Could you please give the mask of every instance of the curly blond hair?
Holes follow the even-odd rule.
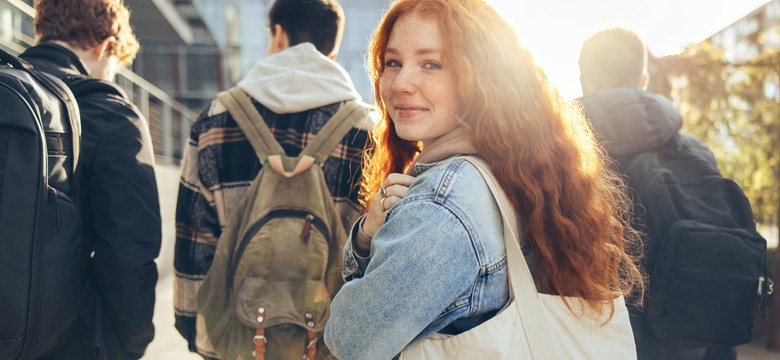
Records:
[[[35,6],[36,10],[35,31],[39,38],[39,42],[59,40],[85,50],[97,46],[108,37],[113,37],[106,50],[108,54],[117,56],[121,65],[128,65],[132,62],[140,47],[129,21],[130,13],[123,0],[35,0]]]

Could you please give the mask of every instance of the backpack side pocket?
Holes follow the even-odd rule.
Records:
[[[660,246],[654,274],[652,276],[646,316],[649,326],[658,338],[669,343],[690,347],[736,345],[751,341],[754,316],[761,298],[765,273],[762,267],[766,242],[759,235],[740,228],[730,228],[689,220],[682,220],[673,224],[666,233]]]

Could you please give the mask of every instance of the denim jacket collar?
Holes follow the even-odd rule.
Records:
[[[439,165],[444,163],[449,162],[455,157],[467,155],[471,155],[478,156],[475,154],[464,154],[460,153],[458,154],[454,154],[446,158],[442,159],[438,161],[430,162],[422,163],[424,162],[415,162],[412,166],[413,171],[412,176],[418,176],[426,171]]]

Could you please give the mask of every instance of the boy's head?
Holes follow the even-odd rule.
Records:
[[[647,51],[643,40],[634,32],[627,29],[614,27],[597,32],[585,41],[582,46],[579,59],[580,77],[583,93],[587,94],[594,91],[625,87],[634,88],[646,88],[648,82],[647,67]]]
[[[280,28],[286,36],[286,46],[293,46],[305,42],[310,42],[324,55],[334,58],[338,51],[343,31],[344,15],[342,8],[336,0],[277,0],[270,9],[268,22],[272,38],[271,53],[282,50],[285,46],[274,47],[273,42],[278,39]]]
[[[35,0],[35,6],[36,10],[35,31],[39,37],[38,42],[53,41],[60,41],[82,50],[90,50],[107,41],[105,52],[116,57],[120,65],[128,65],[132,62],[139,49],[139,44],[134,34],[129,22],[130,13],[124,4],[123,0]]]

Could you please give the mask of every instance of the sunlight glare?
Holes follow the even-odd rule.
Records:
[[[561,92],[565,98],[569,99],[581,96],[577,61],[582,42],[595,32],[609,27],[620,26],[634,30],[644,38],[650,51],[657,56],[678,53],[685,45],[701,41],[767,2],[767,0],[595,0],[590,1],[568,0],[487,0],[513,24],[523,45],[529,48],[535,59],[545,70],[550,80]]]

